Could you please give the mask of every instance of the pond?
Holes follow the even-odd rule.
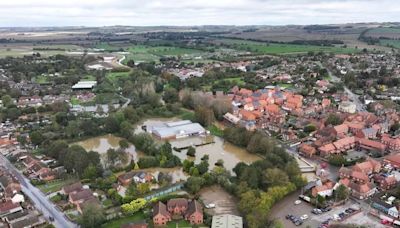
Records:
[[[106,154],[109,149],[119,149],[119,143],[122,139],[111,134],[107,134],[109,135],[106,135],[95,137],[82,141],[75,143],[76,144],[81,146],[87,151],[94,151],[98,153],[99,153],[102,158],[103,162],[106,155]],[[143,156],[143,153],[139,152],[136,151],[134,145],[131,144],[125,151],[126,152],[130,155],[129,158],[130,156],[129,163],[131,159],[134,159],[136,162],[140,156]]]
[[[236,164],[240,162],[244,162],[248,164],[261,159],[258,155],[252,154],[242,148],[235,146],[231,143],[225,142],[223,138],[210,135],[205,137],[191,137],[172,140],[170,142],[172,146],[179,148],[207,142],[215,142],[210,144],[202,146],[196,147],[196,154],[195,158],[188,157],[186,154],[186,150],[182,150],[181,152],[173,151],[174,154],[179,157],[182,161],[186,159],[190,159],[195,160],[195,163],[200,163],[201,159],[205,154],[209,155],[210,170],[216,166],[214,164],[221,158],[224,162],[224,167],[228,170],[232,171]],[[135,133],[143,132],[142,125],[150,126],[159,125],[164,122],[176,121],[180,119],[173,118],[167,119],[163,118],[161,119],[149,119],[143,122],[136,127]],[[161,140],[155,140],[161,143],[164,142]]]

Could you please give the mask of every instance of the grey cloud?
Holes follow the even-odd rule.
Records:
[[[98,26],[109,25],[190,25],[213,24],[234,24],[238,25],[261,24],[279,25],[284,24],[304,24],[327,23],[400,21],[400,3],[396,0],[382,0],[378,1],[372,0],[163,0],[49,0],[14,0],[14,1],[0,1],[0,26],[53,26],[76,25]]]

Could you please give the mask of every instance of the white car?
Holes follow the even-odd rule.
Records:
[[[296,205],[299,205],[301,202],[301,200],[297,200],[293,203]]]
[[[306,214],[302,215],[300,218],[301,220],[305,220],[308,219],[308,215]]]
[[[216,208],[215,207],[216,205],[211,203],[204,206],[208,209]]]

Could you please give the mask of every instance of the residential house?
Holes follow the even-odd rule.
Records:
[[[82,186],[81,182],[77,182],[75,183],[70,185],[64,186],[61,190],[61,194],[65,195],[69,195],[70,194],[75,193],[82,190],[83,188],[83,184]]]
[[[92,191],[89,189],[82,189],[81,191],[75,192],[69,194],[69,202],[77,206],[82,203],[88,200],[95,198]]]
[[[162,225],[166,225],[170,220],[171,222],[171,216],[169,212],[168,213],[167,208],[165,204],[161,202],[159,202],[155,204],[153,208],[153,221],[154,225],[158,226]]]
[[[181,214],[185,213],[188,208],[188,200],[184,198],[174,198],[176,199],[172,199],[167,202],[167,209],[169,213],[174,214]]]
[[[373,173],[379,173],[381,170],[381,163],[373,159],[369,158],[364,162],[355,164],[352,169],[354,171],[358,171],[363,173],[367,175],[369,175]]]
[[[386,164],[390,164],[392,167],[396,168],[400,168],[400,154],[393,154],[395,155],[391,155],[384,157],[384,163]]]
[[[384,190],[388,190],[396,186],[397,182],[397,181],[394,175],[387,175],[375,174],[373,178],[375,183],[376,183],[379,188]]]
[[[315,197],[318,195],[322,196],[323,197],[328,197],[332,196],[335,185],[335,183],[329,180],[319,185],[314,187],[311,191],[313,197]]]
[[[304,143],[302,143],[299,147],[299,153],[300,153],[306,156],[311,157],[315,154],[316,154],[316,148],[308,144]]]
[[[192,224],[202,224],[203,222],[203,214],[202,207],[198,201],[194,200],[193,200],[189,203],[188,208],[185,214],[185,220],[189,221]]]
[[[11,201],[7,201],[3,202],[0,202],[0,217],[2,218],[10,214],[18,212],[23,210],[19,203],[14,203]]]

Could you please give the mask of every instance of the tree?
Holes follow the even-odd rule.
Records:
[[[264,181],[267,185],[268,187],[279,186],[284,186],[289,183],[289,180],[288,175],[278,168],[273,168],[271,169],[267,169],[265,172],[265,176]]]
[[[129,142],[125,139],[121,139],[123,140],[119,141],[119,145],[122,149],[126,149],[129,148]]]
[[[167,103],[174,103],[179,101],[179,96],[178,91],[174,88],[169,88],[165,90],[163,96],[163,100]]]
[[[109,133],[115,133],[119,131],[120,129],[120,125],[118,121],[114,115],[107,117],[105,123],[105,130]]]
[[[205,182],[205,180],[201,177],[189,177],[186,183],[186,187],[187,187],[190,193],[194,194],[198,192],[201,188]]]
[[[78,222],[81,226],[83,228],[95,228],[100,227],[100,225],[104,222],[106,218],[104,212],[104,211],[100,205],[93,203],[86,205],[83,210],[83,212],[81,216],[78,220]]]
[[[123,204],[121,207],[123,213],[127,215],[131,215],[137,212],[142,209],[146,206],[147,202],[146,200],[142,198],[137,198],[139,199],[136,199],[127,204]]]
[[[138,195],[138,191],[136,183],[132,181],[129,185],[126,191],[126,196],[133,197],[137,196]]]
[[[135,63],[133,59],[131,59],[127,61],[127,66],[131,67],[131,68],[135,67]]]
[[[349,191],[346,186],[345,186],[341,184],[334,192],[334,194],[336,201],[340,201],[348,199],[349,195]]]
[[[342,124],[342,121],[338,115],[334,114],[329,114],[327,119],[325,123],[327,125],[331,125],[336,126]]]
[[[190,146],[188,149],[187,154],[188,156],[195,157],[195,155],[196,151],[194,147]]]
[[[206,126],[210,126],[215,120],[214,113],[211,109],[204,107],[200,106],[195,109],[195,118],[201,125]]]
[[[11,96],[7,95],[5,95],[1,97],[4,108],[5,107],[10,107],[8,106],[12,105],[12,100]]]
[[[188,173],[190,169],[190,168],[194,166],[194,161],[192,161],[185,159],[183,162],[183,168],[184,172],[187,172]]]
[[[92,164],[91,164],[87,167],[86,167],[84,171],[82,176],[84,179],[88,179],[93,180],[98,176],[97,173],[97,168]]]
[[[55,116],[56,122],[61,125],[63,126],[67,126],[68,124],[68,116],[66,112],[58,112]]]
[[[137,189],[139,194],[142,195],[147,193],[150,192],[150,185],[147,183],[141,183],[137,185]]]
[[[310,133],[316,130],[316,127],[313,125],[311,124],[304,127],[304,132],[306,133]]]
[[[45,139],[41,132],[37,131],[33,131],[35,132],[31,132],[29,136],[30,136],[30,138],[31,142],[35,145],[40,145]]]
[[[201,175],[206,173],[207,172],[208,172],[209,165],[208,160],[203,160],[205,161],[199,162],[201,163],[196,166],[196,167],[198,170],[200,174]]]

